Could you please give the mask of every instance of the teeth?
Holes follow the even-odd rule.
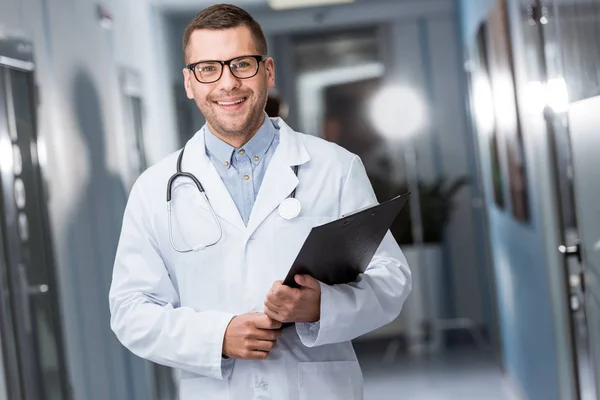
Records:
[[[241,99],[236,101],[230,102],[218,102],[219,105],[223,105],[225,106],[239,104],[246,100],[245,99]]]

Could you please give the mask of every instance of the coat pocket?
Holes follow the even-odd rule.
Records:
[[[229,380],[222,380],[205,377],[185,378],[182,376],[179,387],[180,397],[181,400],[193,400],[197,399],[206,400],[218,400],[229,399],[230,392],[229,391]]]
[[[336,361],[332,362],[302,362],[298,364],[298,376],[299,400],[312,400],[317,399],[340,400],[363,400],[363,376],[359,365],[357,361]]]

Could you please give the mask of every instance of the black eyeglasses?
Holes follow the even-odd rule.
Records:
[[[260,63],[265,60],[268,56],[258,55],[251,55],[247,56],[241,56],[227,61],[211,60],[202,61],[186,65],[186,68],[192,71],[198,82],[207,84],[216,82],[222,77],[224,65],[228,65],[232,74],[239,79],[246,79],[251,78],[257,74],[259,69]]]

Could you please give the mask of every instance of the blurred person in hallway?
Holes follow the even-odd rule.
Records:
[[[274,89],[269,89],[267,99],[265,110],[268,116],[273,118],[278,117],[286,119],[289,113],[289,108],[287,104],[279,93]]]
[[[297,289],[281,284],[310,229],[377,202],[360,158],[341,147],[321,139],[293,131],[281,117],[270,118],[265,111],[268,90],[274,88],[275,61],[268,56],[266,40],[259,24],[246,11],[231,5],[216,5],[203,10],[192,20],[184,34],[183,46],[186,65],[183,72],[186,95],[195,102],[208,122],[179,150],[146,171],[136,182],[129,197],[116,256],[110,293],[111,327],[121,342],[138,356],[181,370],[180,392],[182,399],[247,399],[251,398],[352,400],[363,398],[363,376],[350,340],[387,324],[398,316],[411,287],[411,274],[403,254],[389,231],[365,273],[350,284],[328,286],[307,275],[296,275]]]

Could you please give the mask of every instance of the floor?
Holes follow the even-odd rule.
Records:
[[[355,343],[355,349],[363,370],[365,382],[365,400],[506,400],[520,400],[492,355],[485,354],[470,346],[449,350],[435,356],[412,357],[399,352],[394,362],[383,362],[387,343]]]

